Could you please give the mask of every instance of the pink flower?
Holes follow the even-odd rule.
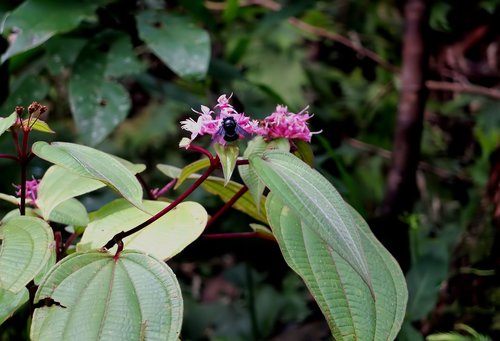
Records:
[[[31,201],[33,205],[36,205],[36,203],[38,192],[38,188],[40,181],[41,180],[33,179],[29,181],[26,181],[26,187],[25,198]],[[16,189],[16,196],[20,197],[21,195],[21,186],[17,184]]]
[[[308,127],[307,122],[312,116],[307,111],[308,107],[304,108],[301,112],[297,113],[289,112],[286,106],[278,105],[273,113],[262,121],[261,124],[257,130],[257,133],[264,136],[272,139],[277,138],[300,139],[310,143],[311,135],[319,133],[322,131],[315,132],[311,132]]]
[[[191,118],[180,122],[182,129],[191,132],[191,142],[198,136],[207,135],[211,135],[214,142],[224,145],[228,142],[234,141],[242,137],[246,137],[253,133],[257,125],[257,121],[253,120],[246,116],[242,113],[238,113],[229,102],[232,95],[228,98],[224,95],[220,95],[214,108],[215,112],[205,106],[201,106],[201,112],[192,110],[200,115],[196,121]]]

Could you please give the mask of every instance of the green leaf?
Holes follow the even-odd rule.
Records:
[[[139,13],[136,17],[138,28],[140,38],[145,41],[154,53],[173,71],[181,77],[200,79],[204,78],[207,72],[210,58],[210,39],[208,33],[204,30],[196,26],[187,18],[168,14],[164,12],[146,10]]]
[[[13,112],[12,114],[6,117],[0,117],[0,135],[1,135],[11,127],[16,121],[17,116],[16,112]]]
[[[24,2],[19,6],[6,18],[5,27],[16,30],[15,39],[1,58],[0,64],[11,57],[40,45],[56,34],[70,31],[76,27],[83,20],[93,15],[98,6],[106,1],[98,1],[66,2],[62,7],[60,2],[56,0],[29,0]]]
[[[200,236],[206,225],[209,216],[203,206],[195,202],[183,202],[174,209],[140,231],[128,237],[123,240],[125,249],[135,249],[143,251],[161,259],[169,259],[181,251]],[[128,231],[151,217],[120,198],[108,204],[92,214],[90,223],[85,230],[80,243],[76,246],[78,251],[100,248],[116,234],[122,231]],[[152,213],[157,213],[166,207],[168,203],[157,201],[144,201],[145,208]],[[109,251],[115,252],[116,246]]]
[[[28,301],[29,297],[28,289],[24,288],[20,291],[16,293],[11,291],[0,288],[0,325],[6,320],[13,315],[13,313],[25,303]]]
[[[48,221],[52,211],[62,203],[67,200],[103,187],[105,186],[101,181],[81,176],[60,166],[54,165],[47,170],[39,184],[38,190],[37,205],[41,211],[44,219]]]
[[[31,125],[31,129],[37,131],[48,133],[55,133],[49,126],[47,123],[39,119],[37,119],[33,124],[33,119],[24,119],[23,121],[23,125]]]
[[[183,309],[182,295],[175,275],[165,263],[151,256],[135,251],[124,250],[116,261],[110,254],[95,251],[72,254],[61,261],[48,273],[35,295],[35,303],[42,304],[44,300],[49,304],[35,309],[30,332],[32,341],[75,340],[177,340],[181,329]]]
[[[226,145],[222,145],[218,143],[214,143],[214,148],[219,158],[221,163],[225,181],[226,185],[229,181],[236,166],[236,162],[238,158],[239,154],[239,146],[231,144]]]
[[[210,160],[207,159],[209,158],[203,158],[205,159],[198,160],[184,167],[179,175],[175,186],[174,189],[177,189],[185,180],[189,178],[189,176],[198,171],[205,168],[208,168],[210,164]]]
[[[107,63],[106,76],[111,77],[119,77],[137,74],[143,72],[146,67],[137,57],[135,53],[129,36],[125,34],[115,34],[113,41],[107,54]]]
[[[255,205],[259,208],[258,204],[260,201],[265,189],[265,185],[260,179],[254,169],[246,165],[242,165],[238,167],[239,173],[243,181],[248,188],[253,198]],[[266,150],[268,145],[262,136],[257,136],[248,142],[247,148],[245,150],[243,156],[248,159],[249,156],[254,154],[257,155],[261,155]]]
[[[41,219],[32,217],[21,216],[11,218],[4,224],[0,225],[0,238],[2,242],[0,246],[0,288],[6,289],[16,293],[22,290],[42,269],[50,257],[51,250],[54,246],[54,239],[52,231],[49,225]]]
[[[64,201],[55,207],[50,213],[48,220],[61,224],[68,225],[81,226],[85,226],[88,224],[89,220],[86,208],[81,202],[73,198]]]
[[[101,151],[86,146],[63,142],[55,142],[48,144],[42,141],[34,143],[32,149],[35,154],[41,158],[67,169],[83,177],[100,181],[116,191],[138,208],[142,209],[142,198],[143,194],[141,185],[135,177],[133,173],[114,157]]]
[[[302,160],[307,164],[312,167],[314,166],[314,155],[312,151],[311,144],[307,142],[302,140],[296,139],[297,140],[293,140],[293,143],[297,149],[293,152],[295,156],[296,156]]]
[[[336,250],[333,246],[323,239],[301,219],[299,215],[285,205],[277,195],[271,193],[268,197],[266,208],[273,231],[288,265],[303,278],[322,311],[336,340],[394,340],[397,335],[403,321],[407,298],[407,294],[404,277],[397,263],[375,238],[364,221],[355,211],[351,209],[352,218],[358,229],[363,249],[367,256],[367,262],[372,288],[368,286],[366,282]]]
[[[76,60],[69,83],[69,96],[72,113],[81,138],[85,144],[94,146],[103,141],[113,130],[119,124],[125,119],[131,106],[131,101],[128,92],[121,84],[109,80],[105,77],[108,70],[108,55],[102,50],[108,48],[109,42],[105,38],[109,35],[103,34],[88,43],[82,50]]]
[[[323,176],[292,154],[276,150],[266,151],[262,156],[254,155],[249,158],[250,166],[254,168],[257,174],[270,190],[280,197],[284,204],[298,214],[307,226],[312,229],[317,235],[340,254],[365,281],[370,288],[371,282],[366,259],[356,225],[352,218],[350,211],[337,191]]]

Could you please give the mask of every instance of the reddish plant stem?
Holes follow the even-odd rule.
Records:
[[[62,251],[63,252],[67,251],[70,246],[71,246],[73,242],[77,237],[77,233],[75,232],[73,232],[67,239],[63,246]]]
[[[135,176],[139,182],[146,193],[147,198],[151,200],[155,200],[156,198],[152,191],[149,188],[143,177],[139,174],[136,174]]]
[[[243,159],[245,160],[237,160],[236,163],[237,166],[246,165],[247,165],[249,164],[249,160]]]
[[[231,208],[236,201],[243,195],[248,191],[248,187],[244,186],[238,191],[238,192],[233,195],[233,197],[224,204],[210,219],[207,223],[206,228],[205,226],[205,231],[216,221],[230,208]]]
[[[177,206],[181,202],[192,193],[195,189],[199,187],[204,180],[209,177],[212,172],[218,168],[220,162],[218,158],[214,158],[216,159],[211,159],[211,163],[209,168],[203,173],[201,177],[196,180],[189,188],[165,208],[147,220],[135,227],[130,230],[118,233],[102,247],[105,249],[109,249],[111,248],[120,241],[129,236],[141,230],[147,226],[154,222],[166,214]]]
[[[21,158],[20,163],[20,187],[21,191],[20,192],[20,203],[19,207],[20,215],[24,216],[26,212],[26,189],[27,167],[27,161],[23,158]]]
[[[17,161],[19,161],[18,157],[14,155],[6,154],[1,154],[0,152],[0,158],[11,159]]]
[[[175,178],[173,179],[163,187],[160,189],[156,191],[153,191],[153,195],[155,200],[160,197],[164,194],[170,190],[175,186],[177,182],[177,178]]]
[[[201,147],[194,145],[190,145],[187,147],[187,151],[188,150],[199,152],[207,156],[211,163],[213,162],[214,158],[212,154],[207,150]]]

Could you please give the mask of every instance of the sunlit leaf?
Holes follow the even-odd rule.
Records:
[[[0,325],[6,320],[19,308],[28,301],[29,297],[28,289],[24,288],[20,291],[16,293],[11,291],[0,288]]]
[[[46,222],[40,219],[32,217],[21,216],[19,217],[13,217],[4,224],[0,225],[0,238],[2,242],[0,246],[0,288],[17,293],[40,272],[48,260],[49,260],[54,241],[52,230]]]
[[[169,259],[181,251],[200,236],[206,225],[209,216],[203,206],[195,202],[183,202],[168,213],[138,232],[128,237],[123,240],[125,249],[135,249],[143,251],[161,259]],[[150,216],[124,200],[120,199],[108,204],[92,214],[91,222],[85,230],[81,240],[77,246],[77,250],[85,250],[101,248],[117,233],[131,229],[150,218]],[[144,205],[148,212],[157,213],[166,207],[168,203],[157,201],[144,201]],[[115,252],[116,246],[109,251]]]
[[[32,150],[39,157],[69,170],[80,176],[100,181],[113,189],[119,193],[126,199],[136,206],[142,208],[142,187],[132,172],[125,167],[122,163],[115,158],[101,151],[85,146],[76,144],[61,142],[55,142],[48,144],[42,141],[39,141],[33,144]]]
[[[340,254],[365,281],[370,288],[370,277],[358,230],[348,208],[340,195],[332,185],[319,173],[292,154],[277,150],[266,151],[262,156],[254,155],[250,157],[250,165],[269,189],[297,214],[300,214],[302,221]]]
[[[47,123],[39,119],[38,118],[35,122],[33,119],[24,119],[23,121],[23,125],[26,126],[28,125],[31,126],[31,129],[37,131],[48,133],[55,133],[49,126]]]
[[[187,18],[173,15],[157,11],[147,10],[139,13],[136,17],[139,35],[148,45],[155,54],[170,68],[177,74],[182,77],[200,79],[204,78],[207,72],[210,58],[210,39],[208,33],[204,30],[196,26]]]
[[[72,340],[178,340],[182,323],[183,305],[181,291],[175,275],[165,263],[151,256],[135,251],[125,250],[116,261],[109,253],[93,251],[84,253],[75,253],[65,258],[50,270],[35,294],[35,303],[42,307],[35,309],[30,332],[31,339],[35,341]]]
[[[367,263],[372,287],[367,286],[366,282],[336,250],[333,246],[323,239],[301,219],[301,216],[286,206],[277,195],[271,193],[268,198],[266,207],[272,228],[284,256],[289,266],[303,278],[326,318],[335,340],[394,340],[397,335],[403,321],[407,298],[407,292],[403,274],[397,263],[375,238],[362,218],[350,208],[353,220],[358,228],[362,246],[367,256]]]
[[[0,135],[1,135],[7,130],[16,122],[17,115],[14,111],[12,114],[6,117],[0,117]]]
[[[86,208],[81,202],[74,198],[71,198],[62,202],[58,205],[50,212],[48,220],[61,224],[68,225],[80,226],[84,226],[88,224],[89,220]]]

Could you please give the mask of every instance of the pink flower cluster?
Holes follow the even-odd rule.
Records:
[[[31,201],[33,205],[36,205],[36,201],[38,196],[38,187],[40,182],[41,181],[37,179],[33,179],[29,181],[26,181],[26,187],[25,198]],[[21,186],[17,184],[16,189],[16,196],[19,197],[21,196]]]
[[[221,95],[218,99],[214,110],[202,105],[201,112],[195,111],[199,116],[196,121],[190,118],[181,122],[181,128],[192,133],[190,139],[191,142],[198,136],[207,134],[212,136],[213,141],[224,145],[228,141],[224,137],[228,130],[223,126],[229,116],[236,124],[235,133],[237,133],[239,138],[246,137],[252,134],[260,135],[268,139],[284,138],[293,139],[299,139],[310,142],[312,135],[320,132],[311,132],[308,127],[307,122],[312,116],[308,114],[307,107],[297,114],[288,111],[286,106],[278,105],[273,113],[263,120],[259,121],[251,119],[243,113],[238,113],[229,102],[231,95],[228,99],[225,95]]]

